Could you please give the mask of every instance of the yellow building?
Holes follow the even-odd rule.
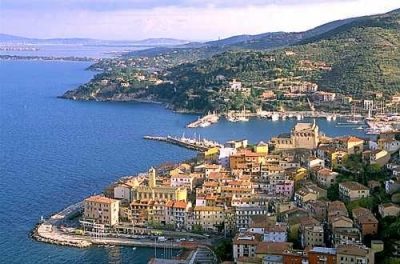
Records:
[[[247,172],[258,172],[261,164],[265,164],[265,154],[258,153],[245,149],[247,150],[240,151],[235,154],[231,155],[229,158],[230,169],[233,170],[237,169],[241,169]]]
[[[254,151],[259,154],[264,154],[264,155],[268,154],[268,144],[262,141],[260,141],[256,146],[255,144]]]
[[[84,215],[86,219],[91,219],[98,223],[103,224],[107,226],[113,226],[119,222],[119,201],[102,196],[96,195],[97,196],[92,196],[84,200]]]
[[[133,190],[133,200],[146,200],[144,199],[153,200],[164,200],[187,201],[187,188],[185,187],[158,186],[156,182],[156,172],[154,168],[150,168],[148,175],[149,177],[148,182],[148,186],[142,185]]]
[[[213,147],[203,152],[199,153],[199,157],[207,161],[215,162],[219,160],[219,148],[217,147]]]
[[[199,226],[201,226],[204,231],[218,232],[218,225],[222,228],[225,218],[224,209],[223,207],[209,206],[196,206],[194,209],[194,219],[193,224]]]

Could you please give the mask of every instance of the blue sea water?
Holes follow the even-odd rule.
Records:
[[[142,135],[183,135],[190,136],[199,135],[222,142],[230,139],[249,138],[251,142],[268,141],[270,137],[288,131],[297,122],[293,120],[281,122],[253,119],[247,123],[230,123],[223,120],[217,125],[193,130],[184,127],[198,116],[177,114],[167,110],[162,105],[138,103],[86,102],[66,100],[55,98],[66,90],[73,89],[89,80],[95,73],[84,70],[90,63],[78,62],[0,61],[0,263],[146,263],[154,254],[153,249],[138,248],[135,252],[126,247],[80,249],[56,246],[40,243],[30,239],[29,233],[42,215],[47,216],[94,193],[99,193],[108,184],[123,176],[146,171],[150,166],[168,161],[176,161],[193,157],[195,152],[163,143],[143,140]],[[354,134],[361,135],[359,131],[348,128],[337,128],[335,123],[329,123],[324,120],[318,120],[321,129],[330,135]]]

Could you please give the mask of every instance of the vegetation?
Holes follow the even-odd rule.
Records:
[[[227,261],[232,261],[233,259],[233,247],[232,240],[230,239],[221,239],[223,240],[219,240],[218,244],[213,248],[213,250],[220,262]]]
[[[299,35],[289,33],[267,34],[247,41],[232,44],[229,49],[224,46],[207,46],[194,49],[176,49],[152,56],[109,60],[102,61],[92,66],[93,69],[105,70],[106,72],[95,77],[93,81],[77,90],[68,92],[64,97],[69,98],[105,100],[118,100],[122,95],[127,100],[137,98],[154,98],[169,103],[173,109],[197,111],[216,110],[220,111],[246,109],[253,110],[261,108],[272,110],[278,110],[282,107],[290,109],[303,110],[308,108],[306,98],[294,100],[285,100],[282,95],[282,88],[288,87],[295,82],[307,81],[316,82],[322,91],[329,91],[360,98],[364,97],[368,91],[382,91],[387,97],[400,91],[400,9],[387,14],[361,18]],[[231,79],[240,79],[245,87],[251,88],[251,95],[240,93],[230,93],[225,91]],[[259,96],[266,90],[273,90],[279,100],[265,103]],[[295,45],[275,50],[257,50],[259,45],[263,47],[283,47],[295,43]],[[138,72],[146,77],[143,82],[136,79]],[[118,77],[130,85],[124,88],[120,82],[116,81]],[[100,83],[99,79],[111,79],[110,83],[106,85]]]

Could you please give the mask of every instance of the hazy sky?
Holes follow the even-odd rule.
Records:
[[[299,31],[306,30],[324,23],[334,20],[357,16],[383,13],[400,7],[400,0],[0,0],[0,33],[12,34],[29,37],[45,38],[66,37],[86,37],[102,39],[141,39],[157,37],[170,37],[191,40],[208,40],[227,37],[240,34],[254,34],[275,31]]]

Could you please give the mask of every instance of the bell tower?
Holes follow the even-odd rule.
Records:
[[[149,187],[152,188],[156,187],[156,170],[152,167],[151,167],[148,173],[149,179]]]

